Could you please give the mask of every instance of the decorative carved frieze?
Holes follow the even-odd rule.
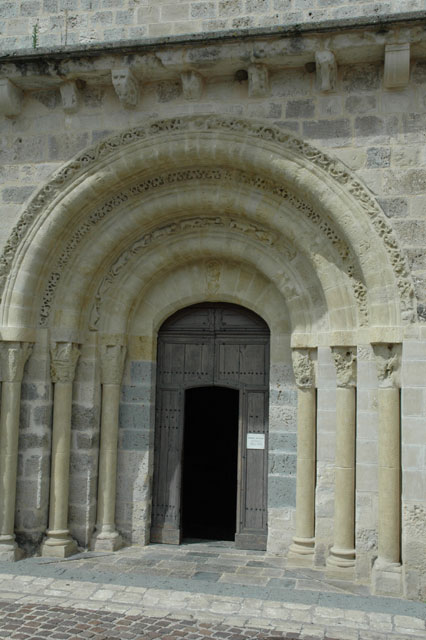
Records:
[[[53,199],[58,197],[68,184],[89,170],[94,163],[105,160],[108,155],[138,141],[168,132],[211,130],[233,131],[260,139],[276,142],[294,154],[299,155],[331,176],[334,181],[343,186],[365,212],[377,234],[381,238],[393,269],[401,300],[402,314],[404,321],[414,321],[416,314],[414,288],[407,264],[393,230],[376,201],[354,175],[345,166],[322,151],[313,147],[306,142],[295,138],[277,127],[269,126],[250,120],[241,120],[217,116],[189,116],[154,122],[115,135],[86,150],[59,170],[48,183],[39,190],[24,211],[6,243],[0,259],[0,291],[4,288],[17,248],[27,234],[33,222]],[[103,217],[116,206],[115,202],[124,196],[120,194],[104,205],[104,212],[98,210],[85,224],[86,229],[79,232],[83,235],[92,227],[94,218]],[[48,287],[52,287],[52,282],[60,277],[60,272],[56,271],[50,277]],[[309,211],[309,206],[303,202],[303,210]],[[73,242],[80,241],[74,236]],[[281,185],[279,189],[285,190]]]
[[[252,98],[257,98],[266,97],[269,93],[269,77],[268,68],[262,64],[250,64],[247,70],[248,74],[248,96]]]
[[[60,85],[60,89],[62,104],[64,111],[69,114],[75,113],[78,109],[79,105],[79,93],[76,82],[70,81],[71,82],[66,82]]]
[[[182,90],[184,98],[188,100],[196,101],[201,99],[204,84],[204,80],[201,74],[195,71],[191,70],[189,71],[185,71],[181,73]]]
[[[326,92],[332,91],[336,88],[337,76],[337,65],[334,53],[327,50],[315,52],[317,88],[321,91]]]
[[[303,389],[315,387],[315,371],[313,359],[312,360],[313,353],[313,349],[306,349],[298,348],[292,350],[292,355],[293,369],[297,386]]]
[[[22,107],[22,101],[23,93],[21,89],[15,85],[7,78],[0,78],[0,114],[9,117],[16,116],[20,114]]]
[[[33,346],[31,343],[21,342],[2,342],[0,345],[0,354],[1,374],[3,382],[21,382],[23,377],[24,366],[32,351]]]
[[[376,363],[378,379],[380,388],[396,388],[400,387],[401,351],[401,344],[374,344],[373,347]]]
[[[353,256],[347,244],[323,217],[310,206],[293,195],[282,185],[262,177],[222,168],[199,168],[165,173],[144,181],[121,192],[93,212],[80,228],[76,230],[60,257],[45,289],[40,315],[40,325],[46,327],[50,313],[52,300],[63,270],[78,245],[87,233],[116,208],[131,201],[131,197],[138,197],[142,194],[178,183],[182,185],[188,181],[199,180],[208,181],[235,182],[264,191],[284,200],[297,209],[318,228],[319,232],[331,243],[341,260],[340,266],[349,276],[354,296],[359,309],[361,326],[367,323],[367,310],[366,289]],[[165,225],[142,237],[127,251],[118,258],[104,278],[96,295],[96,302],[90,322],[90,328],[94,329],[99,318],[95,308],[99,306],[99,301],[121,269],[128,261],[130,255],[150,245],[153,240],[194,227],[201,227],[213,225],[229,225],[230,229],[249,235],[267,246],[277,246],[277,235],[268,229],[240,220],[202,217],[183,220],[181,225],[177,223]],[[279,244],[280,251],[285,254],[288,260],[292,260],[298,251],[281,240]],[[313,245],[312,252],[316,251]]]
[[[139,85],[138,81],[130,69],[126,68],[112,70],[111,74],[112,84],[121,103],[127,108],[132,108],[137,105],[139,97]]]
[[[410,43],[402,43],[400,44],[389,44],[385,46],[384,77],[384,85],[386,89],[398,88],[402,88],[408,85],[410,74]]]
[[[127,350],[125,346],[117,344],[113,345],[109,345],[105,344],[100,346],[101,379],[102,384],[121,384],[123,373],[125,359]]]
[[[331,347],[336,370],[337,386],[344,388],[352,387],[356,386],[356,347],[337,347]]]
[[[76,344],[69,342],[57,342],[52,345],[51,350],[51,374],[52,382],[57,383],[70,383],[74,380],[76,364],[81,353]]]

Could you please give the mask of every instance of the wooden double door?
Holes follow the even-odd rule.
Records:
[[[153,493],[151,527],[151,541],[178,544],[185,538],[234,540],[238,548],[265,549],[267,534],[267,479],[269,356],[269,328],[259,316],[237,305],[205,303],[186,308],[175,314],[164,323],[159,332],[158,351]]]

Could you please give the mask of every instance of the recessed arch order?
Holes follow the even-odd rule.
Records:
[[[128,333],[156,331],[167,313],[175,311],[183,298],[191,303],[221,299],[247,305],[288,330],[295,345],[354,343],[360,330],[393,342],[404,324],[415,320],[414,288],[395,236],[374,198],[345,166],[301,140],[263,122],[208,116],[190,116],[148,123],[116,135],[79,154],[53,175],[28,204],[6,245],[0,261],[1,293],[1,328],[6,339],[48,328],[61,339],[83,341],[85,332]]]

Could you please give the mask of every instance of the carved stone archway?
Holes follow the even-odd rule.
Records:
[[[150,526],[149,508],[152,467],[153,406],[157,331],[164,320],[182,307],[204,301],[237,303],[261,315],[271,329],[271,400],[272,432],[285,427],[295,436],[294,382],[291,355],[293,350],[298,397],[298,434],[303,434],[298,453],[297,492],[295,476],[271,472],[270,485],[277,487],[268,508],[271,549],[280,535],[280,550],[293,541],[292,554],[312,556],[315,545],[315,363],[318,347],[330,347],[337,366],[337,441],[350,460],[336,458],[336,468],[348,469],[336,483],[344,498],[336,500],[336,528],[330,563],[351,569],[355,562],[354,524],[346,516],[354,511],[355,366],[357,345],[388,345],[392,354],[398,353],[405,325],[415,321],[414,289],[396,237],[374,198],[345,166],[309,144],[262,122],[210,116],[191,116],[147,123],[109,138],[79,154],[51,177],[29,203],[10,237],[0,260],[1,291],[0,328],[6,354],[21,355],[21,378],[29,343],[36,343],[33,356],[44,363],[46,389],[54,382],[52,461],[50,479],[51,504],[50,523],[43,551],[46,555],[66,555],[75,549],[68,530],[78,537],[80,524],[68,521],[68,479],[69,447],[72,420],[84,420],[84,411],[75,411],[77,385],[87,405],[87,363],[93,367],[91,402],[101,416],[100,473],[97,478],[97,462],[93,464],[92,486],[99,482],[90,507],[97,504],[97,521],[87,515],[84,542],[99,548],[117,548],[120,544],[119,528],[130,541],[146,542]],[[2,423],[2,432],[11,434],[19,418],[20,381],[11,376],[4,388],[4,406],[16,407]],[[4,540],[13,556],[13,500],[0,505]],[[9,487],[15,483],[17,451],[15,439],[11,437],[7,446]],[[396,533],[385,555],[392,560],[400,543]],[[388,514],[397,512],[399,496],[383,508]],[[104,472],[117,466],[123,480],[116,489],[115,475]],[[62,438],[69,445],[58,458],[56,444]],[[284,515],[290,524],[286,533],[279,532]],[[51,358],[55,365],[52,378],[45,363]],[[350,368],[348,375],[340,377],[341,362]],[[119,416],[121,421],[118,458],[116,444]],[[395,393],[393,413],[400,416]],[[121,379],[125,382],[119,412]],[[93,434],[100,428],[94,417]],[[81,351],[76,380],[73,375]],[[137,437],[129,431],[137,424]],[[394,438],[400,422],[394,421]]]

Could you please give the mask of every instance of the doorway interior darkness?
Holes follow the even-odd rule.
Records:
[[[182,499],[182,530],[183,538],[199,538],[215,540],[234,540],[236,531],[237,503],[238,424],[239,410],[239,390],[222,387],[201,387],[186,390],[185,395]]]

